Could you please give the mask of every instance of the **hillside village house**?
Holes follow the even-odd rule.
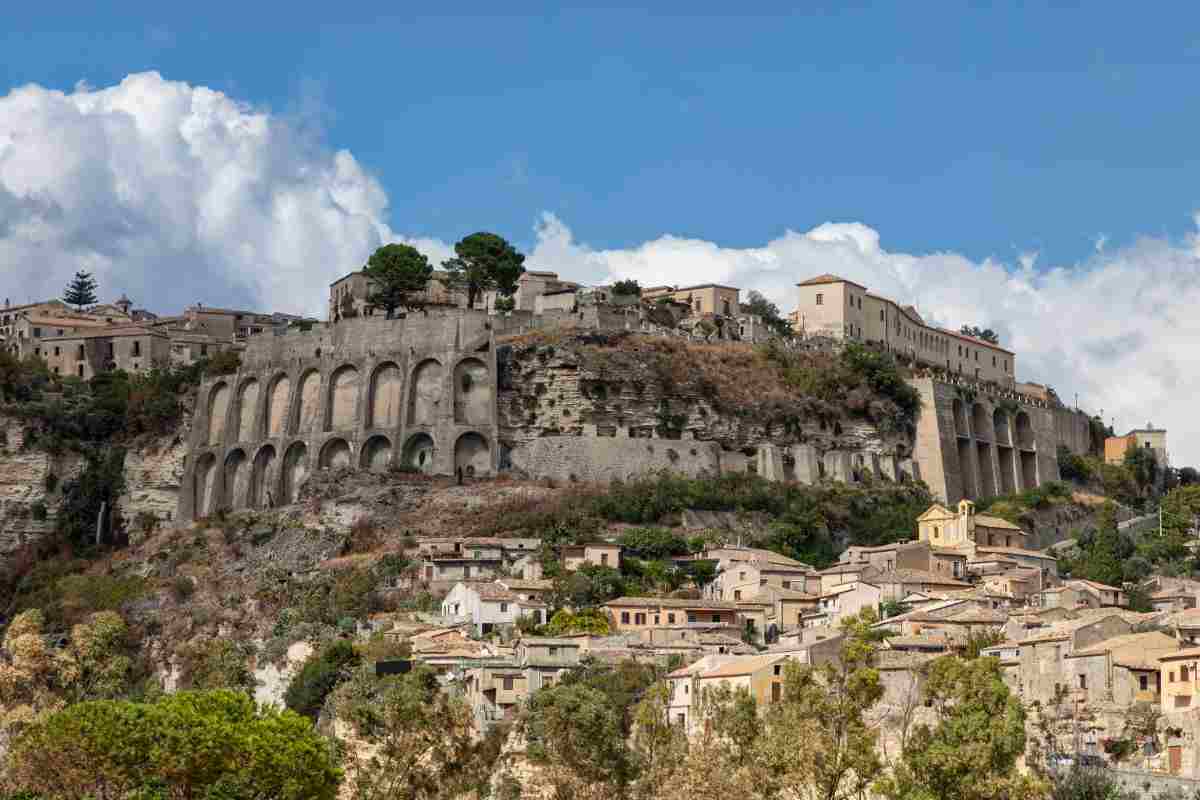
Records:
[[[596,542],[577,545],[565,545],[560,548],[560,557],[563,568],[569,571],[574,571],[585,565],[602,566],[620,569],[621,545],[614,543]]]
[[[792,655],[783,652],[749,656],[708,656],[668,674],[669,697],[667,712],[670,721],[681,726],[690,736],[698,731],[702,722],[702,699],[705,691],[722,685],[734,691],[741,689],[748,691],[759,707],[781,701],[786,663],[795,659]]]
[[[927,324],[913,306],[902,306],[889,299],[870,293],[864,286],[831,274],[824,274],[799,283],[798,307],[789,317],[793,328],[801,333],[824,335],[838,339],[880,343],[889,350],[951,373],[1012,387],[1015,381],[1015,354],[1006,348],[950,330]]]
[[[1068,682],[1076,700],[1082,699],[1089,704],[1111,703],[1127,709],[1136,702],[1160,703],[1159,673],[1160,669],[1159,657],[1169,655],[1179,649],[1179,643],[1172,637],[1160,632],[1117,635],[1064,656],[1064,671],[1070,679]]]
[[[622,597],[610,601],[604,606],[611,618],[613,630],[619,632],[636,631],[665,626],[703,626],[739,628],[737,604],[729,602],[701,599],[680,599],[633,597]]]
[[[547,605],[528,594],[524,597],[499,582],[476,581],[459,581],[442,600],[442,615],[454,621],[469,620],[474,633],[480,637],[512,627],[521,616],[531,616],[539,625],[547,622]]]
[[[1106,437],[1104,448],[1105,461],[1109,464],[1121,464],[1129,450],[1139,448],[1149,449],[1153,452],[1160,467],[1169,466],[1166,437],[1167,433],[1166,429],[1156,428],[1148,422],[1146,428],[1130,430],[1125,436]]]
[[[713,581],[705,587],[704,592],[707,597],[729,601],[754,598],[760,587],[771,586],[813,594],[820,591],[821,581],[820,575],[810,566],[772,551],[759,548],[741,547],[708,548],[702,555],[702,559],[716,562],[716,573]]]
[[[532,637],[519,640],[513,657],[495,657],[465,670],[463,677],[465,699],[473,712],[476,733],[483,735],[497,722],[513,717],[531,694],[558,681],[564,673],[578,665],[580,660],[580,643],[574,640]]]
[[[648,301],[656,301],[663,298],[688,305],[695,315],[710,314],[736,318],[740,312],[738,288],[712,284],[702,284],[693,286],[682,287],[660,286],[643,288],[641,295],[642,299]]]
[[[1031,634],[1020,642],[1021,680],[1020,694],[1023,702],[1039,701],[1045,704],[1052,702],[1058,691],[1071,688],[1075,683],[1068,669],[1070,665],[1066,658],[1070,654],[1084,652],[1107,639],[1132,633],[1132,624],[1115,613],[1101,618],[1090,617],[1052,624]]]

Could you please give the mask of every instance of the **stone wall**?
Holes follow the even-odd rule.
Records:
[[[0,417],[0,553],[8,553],[53,531],[59,492],[46,493],[46,476],[52,473],[60,484],[63,478],[72,477],[79,469],[79,459],[71,454],[51,455],[38,448],[24,449],[24,425],[18,420]],[[43,509],[47,512],[41,520],[37,518]]]
[[[624,480],[650,472],[664,470],[691,476],[716,475],[721,471],[722,454],[720,446],[714,442],[632,438],[596,438],[580,436],[555,436],[536,439],[512,453],[512,466],[532,477],[560,480],[601,481]]]
[[[313,470],[348,467],[378,470],[402,468],[440,474],[484,475],[495,471],[498,459],[495,401],[495,351],[490,321],[484,311],[442,310],[391,320],[374,317],[346,320],[336,325],[251,338],[238,373],[205,381],[197,392],[197,407],[178,510],[179,519],[194,519],[221,509],[260,508],[294,502],[305,476]]]
[[[1057,447],[1060,441],[1061,415],[1047,403],[987,384],[950,383],[929,376],[915,378],[911,382],[922,398],[922,411],[918,422],[914,454],[923,476],[935,496],[944,502],[954,503],[963,498],[977,499],[1023,491],[1058,479]]]

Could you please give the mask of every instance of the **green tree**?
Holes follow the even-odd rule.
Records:
[[[441,690],[435,674],[426,668],[419,668],[406,675],[375,678],[372,665],[362,665],[352,678],[335,692],[334,707],[339,718],[351,724],[356,738],[368,748],[362,749],[351,742],[347,750],[347,773],[355,800],[427,800],[455,796],[462,780],[469,778],[471,763],[471,713],[462,699]]]
[[[1119,586],[1123,579],[1122,559],[1128,554],[1123,552],[1121,536],[1117,525],[1115,504],[1108,500],[1097,513],[1097,530],[1082,564],[1084,575],[1087,579],[1108,585]]]
[[[621,716],[604,692],[581,683],[556,685],[542,690],[531,698],[523,728],[528,742],[527,753],[531,760],[542,768],[539,777],[552,800],[572,800],[623,797],[632,774],[631,756],[623,736]]]
[[[1126,450],[1123,461],[1123,466],[1132,473],[1133,478],[1143,492],[1151,488],[1156,484],[1159,474],[1159,466],[1154,452],[1151,448],[1132,447]]]
[[[343,681],[348,679],[362,659],[349,641],[338,639],[326,645],[307,659],[291,680],[284,695],[284,707],[315,720],[329,694]]]
[[[667,787],[677,775],[682,761],[688,750],[688,742],[681,726],[672,723],[669,717],[669,710],[671,690],[670,684],[660,681],[649,688],[634,709],[632,747],[635,771],[638,777],[633,792],[635,797],[647,800],[658,800],[664,796]]]
[[[547,636],[562,636],[576,634],[609,635],[610,627],[607,619],[601,611],[595,610],[581,610],[577,614],[566,609],[559,609],[543,627],[542,633]]]
[[[97,283],[90,273],[85,271],[77,271],[75,275],[64,291],[63,299],[67,304],[76,306],[78,310],[82,310],[84,306],[95,304],[97,300]]]
[[[152,704],[113,700],[91,701],[72,705],[29,727],[13,742],[6,756],[6,777],[12,790],[59,798],[110,797],[236,798],[267,797],[283,800],[333,800],[341,777],[330,745],[305,719],[291,712],[258,707],[246,694],[228,691],[200,692],[186,691],[164,696]]]
[[[995,345],[999,345],[999,338],[996,332],[989,328],[982,328],[977,326],[963,325],[960,329],[960,333],[988,342]]]
[[[397,308],[411,307],[411,296],[425,290],[434,270],[426,256],[410,245],[393,243],[380,247],[372,254],[363,270],[370,282],[371,291],[366,301],[385,310],[387,318],[391,319]]]
[[[615,282],[612,286],[612,292],[615,295],[628,296],[640,296],[642,291],[637,279],[627,279]]]
[[[879,672],[874,665],[879,635],[872,627],[878,618],[869,608],[842,623],[844,638],[838,660],[815,666],[790,663],[786,666],[782,702],[769,707],[757,753],[773,786],[786,795],[809,800],[849,800],[863,796],[882,773],[884,767],[877,748],[878,730],[867,719],[867,713],[881,698],[884,691]]]
[[[450,285],[466,291],[468,308],[473,308],[477,298],[485,292],[493,289],[503,296],[511,296],[516,290],[518,280],[525,270],[523,265],[525,257],[500,236],[486,232],[479,232],[470,235],[455,244],[455,257],[443,263]]]
[[[749,290],[745,301],[739,303],[740,310],[744,313],[760,316],[770,331],[776,335],[786,337],[793,334],[790,322],[782,314],[778,306],[770,301],[762,294],[756,290]]]
[[[992,658],[962,659],[950,655],[932,662],[923,695],[934,709],[938,720],[934,728],[922,723],[916,725],[906,743],[900,760],[891,777],[879,782],[878,791],[892,800],[1017,800],[1040,797],[1044,788],[1038,781],[1018,771],[1017,762],[1026,749],[1025,712],[1018,699],[1011,695],[1002,678],[998,660]]]

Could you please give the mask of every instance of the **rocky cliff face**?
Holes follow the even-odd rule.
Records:
[[[8,553],[53,531],[64,483],[77,475],[82,467],[83,457],[72,451],[52,455],[35,446],[25,447],[25,425],[20,419],[0,416],[0,554]],[[186,439],[192,416],[186,413],[178,428],[160,436],[146,436],[127,444],[124,465],[126,492],[119,501],[131,538],[139,538],[144,525],[153,518],[166,525],[174,521],[186,453]]]
[[[669,340],[577,335],[552,339],[517,340],[498,348],[498,419],[502,439],[511,448],[525,447],[538,438],[564,436],[681,439],[717,442],[726,454],[752,456],[758,444],[811,444],[822,450],[910,454],[912,442],[910,435],[881,432],[876,425],[838,409],[819,407],[786,385],[776,370],[749,345],[705,345]]]

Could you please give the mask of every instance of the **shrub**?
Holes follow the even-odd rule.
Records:
[[[35,501],[30,507],[30,513],[32,518],[37,521],[44,521],[47,519],[48,513],[45,503],[41,501]]]
[[[359,665],[361,658],[349,641],[337,640],[330,643],[308,658],[289,683],[284,695],[284,703],[286,708],[315,720],[327,697],[339,683],[350,677],[351,672]]]
[[[173,581],[171,585],[172,595],[177,603],[183,603],[192,597],[195,591],[195,584],[191,578],[184,576],[178,576]]]

